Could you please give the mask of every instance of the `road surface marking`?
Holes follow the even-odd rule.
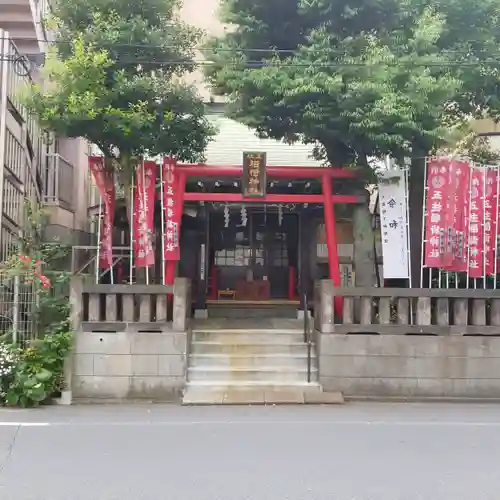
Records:
[[[204,426],[237,426],[241,425],[252,426],[271,426],[296,425],[303,426],[308,425],[349,426],[393,426],[416,427],[500,427],[500,421],[399,421],[383,420],[366,421],[356,420],[340,421],[332,420],[328,421],[324,420],[316,421],[312,420],[290,421],[209,421],[130,421],[85,421],[68,421],[36,422],[20,422],[0,421],[0,427],[22,427],[77,426],[82,427],[86,426],[91,427],[99,426],[104,427],[126,427],[139,426],[143,427],[154,426],[177,427]]]
[[[0,421],[0,426],[15,427],[40,427],[49,426],[52,425],[48,422],[18,422]]]

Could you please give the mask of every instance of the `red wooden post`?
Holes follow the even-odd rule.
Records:
[[[165,284],[168,285],[173,285],[174,283],[176,271],[176,261],[171,260],[167,261],[166,260],[165,269]]]
[[[330,278],[333,282],[335,287],[341,287],[341,277],[340,273],[338,252],[334,206],[332,200],[332,188],[330,175],[327,174],[322,176],[322,190],[324,198],[324,215],[325,223],[326,241],[328,252],[328,261]],[[342,297],[335,297],[334,305],[338,315],[342,314]]]

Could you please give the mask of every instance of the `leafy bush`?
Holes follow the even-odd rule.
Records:
[[[61,264],[69,253],[70,247],[55,241],[47,243],[42,240],[44,220],[43,213],[34,213],[27,204],[27,226],[24,230],[18,253],[13,255],[0,265],[3,274],[9,278],[20,277],[22,283],[32,285],[36,298],[32,321],[36,323],[38,338],[33,340],[28,338],[12,338],[11,334],[0,337],[0,404],[24,407],[35,406],[48,401],[62,389],[64,361],[70,350],[72,334],[69,321],[70,309],[68,294],[70,274]],[[17,345],[11,344],[17,340]]]
[[[11,345],[6,343],[0,343],[0,400],[5,402],[7,393],[12,385],[16,375],[16,371],[19,361],[19,351]]]
[[[11,345],[4,343],[0,343],[0,402],[5,405],[26,407],[35,406],[49,400],[62,389],[64,360],[71,348],[71,332],[63,330],[52,334],[47,334],[44,338],[36,340],[24,349],[17,349]]]

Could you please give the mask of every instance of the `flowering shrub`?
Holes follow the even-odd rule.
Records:
[[[0,405],[28,407],[37,405],[50,399],[53,395],[61,390],[64,360],[70,348],[71,335],[67,330],[46,335],[43,339],[36,340],[28,347],[24,349],[19,349],[7,343],[0,343]]]
[[[9,332],[0,338],[0,405],[17,406],[25,407],[38,405],[49,400],[61,390],[63,381],[63,363],[70,349],[72,336],[69,319],[70,308],[68,294],[69,274],[67,258],[71,248],[67,245],[62,245],[55,241],[47,242],[43,240],[43,213],[34,213],[29,204],[25,205],[27,225],[23,230],[18,252],[0,264],[0,272],[7,282],[17,279],[21,285],[30,285],[32,296],[29,309],[30,321],[36,324],[36,328],[31,335],[21,335],[22,329],[17,330],[18,335],[14,336]],[[12,345],[16,340],[19,345]],[[39,337],[34,339],[35,333]]]
[[[42,274],[41,269],[42,261],[40,260],[33,261],[33,259],[29,257],[24,255],[20,255],[19,258],[20,266],[24,273],[24,284],[30,284],[34,278],[38,278],[45,289],[50,288],[51,284],[50,280],[46,276]]]
[[[0,344],[0,397],[2,402],[5,402],[5,398],[14,378],[16,369],[19,361],[19,352],[12,345],[2,342]]]

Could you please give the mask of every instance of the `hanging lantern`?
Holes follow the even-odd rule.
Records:
[[[241,225],[244,227],[246,227],[248,219],[246,207],[245,209],[244,205],[241,209],[240,214],[241,212]]]
[[[283,217],[283,208],[282,204],[279,204],[278,207],[278,221],[280,227],[282,225]]]
[[[224,210],[224,227],[227,228],[229,227],[230,219],[229,205],[225,205]]]

